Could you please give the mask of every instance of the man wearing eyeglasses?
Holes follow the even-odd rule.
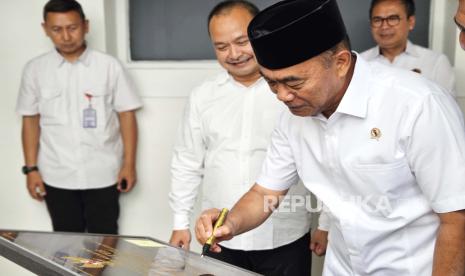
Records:
[[[375,61],[401,68],[407,69],[420,74],[444,87],[451,95],[455,97],[455,78],[453,69],[449,61],[445,55],[411,43],[408,39],[409,33],[414,29],[415,23],[415,6],[413,0],[372,0],[370,8],[370,22],[372,34],[377,46],[370,49],[362,53],[361,56],[370,61]]]
[[[460,30],[460,34],[459,39],[461,47],[465,50],[465,0],[459,0],[459,5],[456,14],[454,18],[455,22]]]

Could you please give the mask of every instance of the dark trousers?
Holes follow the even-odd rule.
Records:
[[[269,276],[310,276],[311,272],[311,250],[309,249],[310,239],[310,235],[308,234],[291,243],[274,249],[266,250],[255,250],[251,251],[235,250],[229,249],[221,246],[222,251],[219,253],[209,252],[207,255],[211,257],[246,269],[258,273]]]
[[[117,222],[119,215],[119,192],[116,185],[99,189],[77,190],[71,190],[56,188],[45,184],[46,193],[45,200],[52,222],[54,231],[75,232],[83,232],[107,234],[117,234],[118,230],[118,226]]]

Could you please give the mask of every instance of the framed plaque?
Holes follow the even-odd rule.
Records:
[[[219,275],[224,276],[259,275],[208,257],[202,257],[196,253],[173,247],[166,243],[149,237],[89,234],[83,233],[45,232],[4,230],[0,230],[0,255],[33,272],[40,275],[103,275],[120,276],[143,275]]]

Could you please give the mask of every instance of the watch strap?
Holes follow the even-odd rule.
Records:
[[[39,171],[38,167],[36,166],[23,166],[22,169],[23,174],[27,175],[28,174],[31,172],[35,171]]]

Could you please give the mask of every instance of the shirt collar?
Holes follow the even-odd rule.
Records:
[[[87,68],[90,64],[91,58],[90,59],[90,55],[89,51],[90,52],[88,47],[86,47],[85,51],[79,56],[78,61],[82,62]]]
[[[234,85],[242,87],[247,87],[242,84],[236,81],[228,72],[224,70],[217,78],[217,82],[220,86],[230,83]],[[260,84],[260,83],[264,82],[264,80],[261,76],[256,82],[248,87],[246,88],[250,88]]]
[[[66,62],[66,59],[60,54],[56,48],[53,49],[52,54],[56,67],[60,67],[62,64]],[[90,61],[89,52],[90,51],[88,47],[86,47],[85,51],[80,55],[76,62],[81,62],[83,65],[88,66],[90,65]]]
[[[374,59],[380,56],[381,56],[380,50],[379,46],[376,46],[372,48],[367,51],[366,56],[367,59],[370,60]]]
[[[408,40],[407,39],[407,43],[405,51],[403,53],[417,57],[419,57],[419,55],[416,46]],[[375,46],[372,51],[369,52],[368,57],[369,60],[379,57],[382,57],[381,52],[379,46]]]
[[[234,80],[233,79],[227,72],[227,71],[222,70],[224,71],[220,73],[217,78],[217,82],[219,85],[223,85],[230,81]]]
[[[371,78],[371,71],[369,66],[367,62],[357,53],[355,53],[357,57],[353,75],[349,85],[335,113],[342,113],[362,118],[366,117],[368,105],[368,101],[370,96],[371,89],[369,89],[369,85]]]
[[[411,43],[408,39],[406,48],[405,53],[416,57],[419,57],[419,54],[417,50],[417,47],[412,43]]]
[[[64,57],[60,54],[56,48],[54,48],[53,52],[52,50],[52,55],[53,61],[56,66],[56,67],[60,67],[65,61]]]

